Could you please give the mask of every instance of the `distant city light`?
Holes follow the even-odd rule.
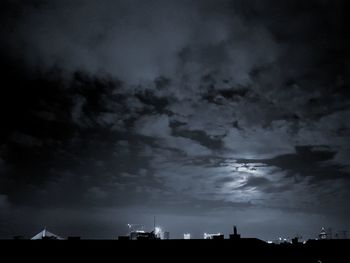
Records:
[[[184,239],[189,240],[187,239],[191,239],[191,234],[189,233],[184,233]]]
[[[164,239],[164,232],[161,227],[157,226],[156,226],[154,230],[154,232],[155,236],[161,239]]]
[[[211,234],[207,233],[204,233],[204,239],[213,239],[214,236],[219,236],[222,234],[220,233],[215,233]]]
[[[155,234],[157,235],[161,234],[162,230],[160,227],[155,227]]]

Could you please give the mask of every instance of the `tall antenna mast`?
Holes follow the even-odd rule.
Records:
[[[156,221],[156,217],[154,215],[154,234],[155,232],[155,227]]]

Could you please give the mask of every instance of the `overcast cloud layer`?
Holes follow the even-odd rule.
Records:
[[[113,238],[126,232],[126,223],[142,223],[151,228],[154,214],[162,226],[170,231],[172,237],[180,237],[186,231],[200,238],[203,232],[221,231],[228,235],[232,224],[238,225],[243,235],[270,239],[282,235],[303,234],[305,238],[315,237],[321,227],[333,227],[334,232],[349,228],[350,145],[349,44],[347,1],[227,1],[135,1],[32,1],[1,1],[1,70],[3,75],[1,89],[0,202],[0,237],[10,237],[20,234],[30,236],[44,226],[59,234]]]

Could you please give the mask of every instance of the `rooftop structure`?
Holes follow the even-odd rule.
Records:
[[[62,240],[65,239],[57,235],[46,230],[46,228],[43,229],[45,230],[43,230],[31,238],[31,240]]]

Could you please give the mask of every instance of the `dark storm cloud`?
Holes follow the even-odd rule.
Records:
[[[244,187],[258,187],[263,185],[267,185],[271,183],[270,182],[268,179],[261,177],[250,177],[244,185]]]
[[[238,163],[261,163],[280,168],[287,172],[286,177],[295,177],[296,175],[306,177],[312,177],[311,182],[316,182],[318,183],[322,180],[327,180],[341,178],[349,179],[349,173],[346,169],[349,165],[343,165],[332,162],[337,152],[331,150],[328,146],[295,146],[295,153],[280,155],[270,159],[248,160],[237,160]],[[246,184],[254,183],[253,184],[265,183],[264,178],[251,178]]]
[[[273,61],[276,55],[274,49],[278,49],[268,31],[263,27],[246,25],[239,15],[229,11],[230,5],[217,5],[208,1],[152,1],[147,3],[140,1],[106,1],[97,8],[94,1],[56,2],[51,1],[38,4],[27,4],[15,12],[18,18],[13,24],[8,36],[5,40],[11,41],[11,47],[20,57],[24,57],[30,66],[38,66],[42,68],[58,65],[70,70],[82,69],[93,73],[100,70],[106,71],[131,82],[138,83],[144,79],[151,80],[161,75],[173,77],[177,76],[197,80],[201,74],[222,71],[232,77],[230,71],[236,71],[234,78],[235,82],[244,84],[250,81],[249,72],[255,67]],[[12,9],[18,8],[18,2],[13,2]],[[213,12],[209,12],[210,8],[215,8]],[[254,50],[253,53],[246,50]]]
[[[31,65],[43,64],[44,68],[57,64],[73,71],[78,68],[87,70],[93,73],[99,70],[105,70],[129,80],[136,78],[136,80],[153,78],[161,74],[173,71],[176,63],[176,53],[188,40],[186,25],[191,22],[191,14],[195,12],[191,3],[185,1],[164,3],[163,1],[154,1],[146,3],[141,1],[107,1],[97,7],[95,1],[66,1],[56,2],[48,1],[37,5],[26,4],[18,13],[19,18],[16,22],[15,31],[12,36],[16,42],[13,48],[18,52],[22,53]],[[24,46],[25,50],[23,54],[21,50]]]
[[[246,222],[245,218],[260,218],[265,225],[277,218],[290,218],[290,211],[299,211],[306,222],[317,214],[327,217],[327,211],[332,211],[337,219],[348,217],[347,208],[350,146],[349,129],[350,107],[348,87],[349,79],[349,35],[347,31],[346,1],[208,1],[105,1],[97,5],[95,1],[1,1],[1,69],[3,73],[1,94],[0,207],[7,209],[7,223],[27,211],[35,221],[52,221],[53,216],[60,211],[66,213],[65,221],[87,215],[93,209],[90,225],[108,224],[107,230],[112,232],[113,218],[118,216],[117,229],[140,210],[154,214],[163,213],[165,217],[180,217],[193,216],[192,220],[206,217],[215,222],[215,212],[226,218],[240,218],[248,228],[259,223],[253,220]],[[107,217],[101,220],[96,211],[100,212]],[[43,216],[34,216],[34,211],[40,211]],[[97,236],[95,229],[89,234]],[[347,216],[340,216],[343,209]],[[79,213],[71,212],[79,208]]]

